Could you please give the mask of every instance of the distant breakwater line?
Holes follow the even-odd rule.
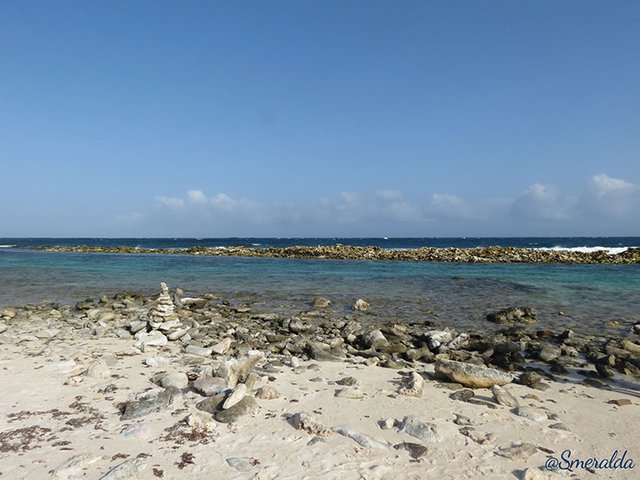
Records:
[[[32,247],[33,250],[53,252],[134,254],[155,254],[279,258],[402,261],[464,263],[539,263],[562,264],[640,264],[640,248],[631,248],[619,254],[610,254],[604,251],[583,252],[556,250],[544,250],[508,247],[441,248],[431,247],[391,250],[373,246],[364,247],[337,244],[329,246],[312,246],[270,247],[266,248],[237,246],[212,248],[195,246],[185,249],[166,248],[154,249],[125,246],[104,247],[100,246],[52,246]]]

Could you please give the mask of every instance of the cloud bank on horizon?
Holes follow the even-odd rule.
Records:
[[[400,190],[383,189],[368,193],[347,191],[333,197],[326,197],[307,202],[269,203],[219,192],[210,195],[199,189],[190,190],[181,196],[156,196],[154,205],[147,211],[119,215],[119,223],[134,231],[154,230],[155,234],[190,236],[458,236],[596,235],[604,225],[614,235],[638,235],[634,230],[640,223],[640,188],[632,182],[601,173],[592,176],[584,185],[583,190],[573,195],[556,186],[539,183],[532,184],[517,198],[494,197],[473,199],[442,192],[428,194],[424,199],[409,198]]]

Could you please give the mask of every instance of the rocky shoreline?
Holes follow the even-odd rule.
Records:
[[[480,428],[483,411],[496,411],[501,422],[527,422],[527,428],[544,424],[545,435],[557,435],[572,429],[550,408],[564,385],[578,385],[581,395],[609,395],[607,407],[629,408],[638,419],[637,407],[612,379],[635,385],[640,378],[640,324],[632,327],[629,337],[583,337],[578,331],[553,332],[536,328],[536,310],[527,306],[487,313],[487,321],[502,326],[497,332],[459,331],[448,326],[414,323],[376,324],[366,317],[372,307],[365,299],[353,299],[352,315],[334,315],[331,298],[317,297],[310,300],[307,309],[289,317],[274,312],[257,311],[251,305],[231,306],[229,301],[211,294],[188,298],[179,288],[172,291],[162,283],[160,294],[149,297],[123,292],[112,298],[86,299],[73,305],[44,304],[0,309],[0,345],[15,354],[15,360],[35,361],[55,351],[57,360],[50,359],[42,366],[64,375],[64,384],[57,388],[77,392],[90,386],[94,390],[84,394],[103,401],[98,409],[81,396],[67,410],[38,411],[3,406],[12,411],[0,423],[0,471],[12,471],[19,478],[19,460],[9,466],[12,456],[32,456],[32,448],[45,445],[55,451],[57,436],[66,436],[68,426],[89,429],[98,444],[107,431],[114,439],[133,438],[138,446],[168,438],[173,442],[172,451],[192,447],[198,451],[221,435],[220,428],[242,428],[242,423],[264,415],[265,427],[304,439],[310,449],[331,437],[342,437],[362,456],[361,450],[392,456],[393,475],[371,475],[364,478],[421,478],[420,462],[433,463],[430,453],[434,444],[443,442],[469,442],[492,458],[499,457],[523,468],[520,479],[553,478],[528,459],[548,450],[526,439],[499,444],[500,434]],[[194,467],[189,479],[198,474],[191,448],[183,451],[179,461],[168,466],[148,452],[115,457],[106,463],[100,452],[70,452],[64,461],[59,458],[49,473],[53,478],[85,478],[84,473],[101,457],[103,477],[109,480],[122,478],[163,478],[165,472],[173,471],[167,478],[180,478]],[[224,457],[226,473],[220,478],[274,478],[257,454]],[[332,423],[331,404],[321,408],[310,400],[318,393],[363,409],[362,430]],[[434,389],[444,388],[447,394],[438,408],[475,411],[475,418],[458,413],[444,424],[427,417],[422,402],[431,402]],[[385,397],[389,405],[404,405],[407,414],[395,415],[388,411],[383,419],[366,415],[367,409],[356,404]],[[334,379],[322,388],[326,375],[335,375],[347,368],[358,369]],[[482,463],[468,462],[476,475],[487,474]],[[46,426],[28,424],[28,418],[51,418]],[[295,375],[308,375],[309,387],[299,387]],[[324,478],[361,478],[349,472]],[[106,355],[105,345],[116,345],[119,353]],[[67,425],[54,436],[51,424]],[[403,440],[380,440],[375,437],[384,434]],[[156,425],[169,423],[161,432],[154,433]],[[138,383],[123,387],[134,376]]]
[[[199,247],[195,246],[187,249],[153,249],[124,246],[108,247],[86,246],[55,246],[31,247],[35,250],[54,252],[135,254],[150,254],[253,257],[274,258],[326,259],[355,260],[380,260],[426,262],[485,263],[541,263],[564,264],[640,264],[640,248],[630,248],[622,253],[611,255],[604,251],[585,252],[504,247],[446,248],[424,247],[426,248],[388,250],[376,246],[362,247],[337,244],[330,246],[296,246],[279,248],[271,247],[267,248],[236,246],[220,248]]]

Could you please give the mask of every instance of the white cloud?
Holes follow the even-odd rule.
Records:
[[[563,220],[567,218],[567,202],[562,197],[561,193],[556,187],[537,183],[535,183],[528,188],[522,196],[515,200],[511,208],[512,213],[519,217],[527,219],[544,220]]]
[[[577,207],[580,212],[588,216],[596,215],[606,217],[622,217],[629,213],[632,209],[636,209],[640,208],[640,198],[638,186],[622,179],[611,177],[603,173],[594,176],[590,179],[584,191],[579,200]]]
[[[179,209],[185,207],[185,202],[183,199],[175,197],[157,196],[156,200],[160,205],[172,209]]]
[[[206,203],[207,199],[204,193],[200,190],[190,190],[187,194],[187,198],[189,202],[197,204],[202,204]]]

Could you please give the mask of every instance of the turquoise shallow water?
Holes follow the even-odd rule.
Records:
[[[512,305],[528,305],[538,308],[541,328],[555,329],[570,327],[584,332],[597,333],[615,330],[603,324],[614,319],[625,325],[640,320],[640,265],[547,265],[493,264],[489,265],[363,261],[317,260],[220,257],[54,253],[24,250],[0,249],[0,306],[45,302],[68,302],[124,290],[155,293],[161,280],[192,294],[211,292],[237,303],[250,302],[258,309],[278,309],[289,313],[309,308],[312,297],[319,294],[334,300],[334,312],[347,314],[355,299],[364,298],[372,303],[371,318],[387,321],[433,321],[465,328],[491,328],[484,319],[487,312]]]

